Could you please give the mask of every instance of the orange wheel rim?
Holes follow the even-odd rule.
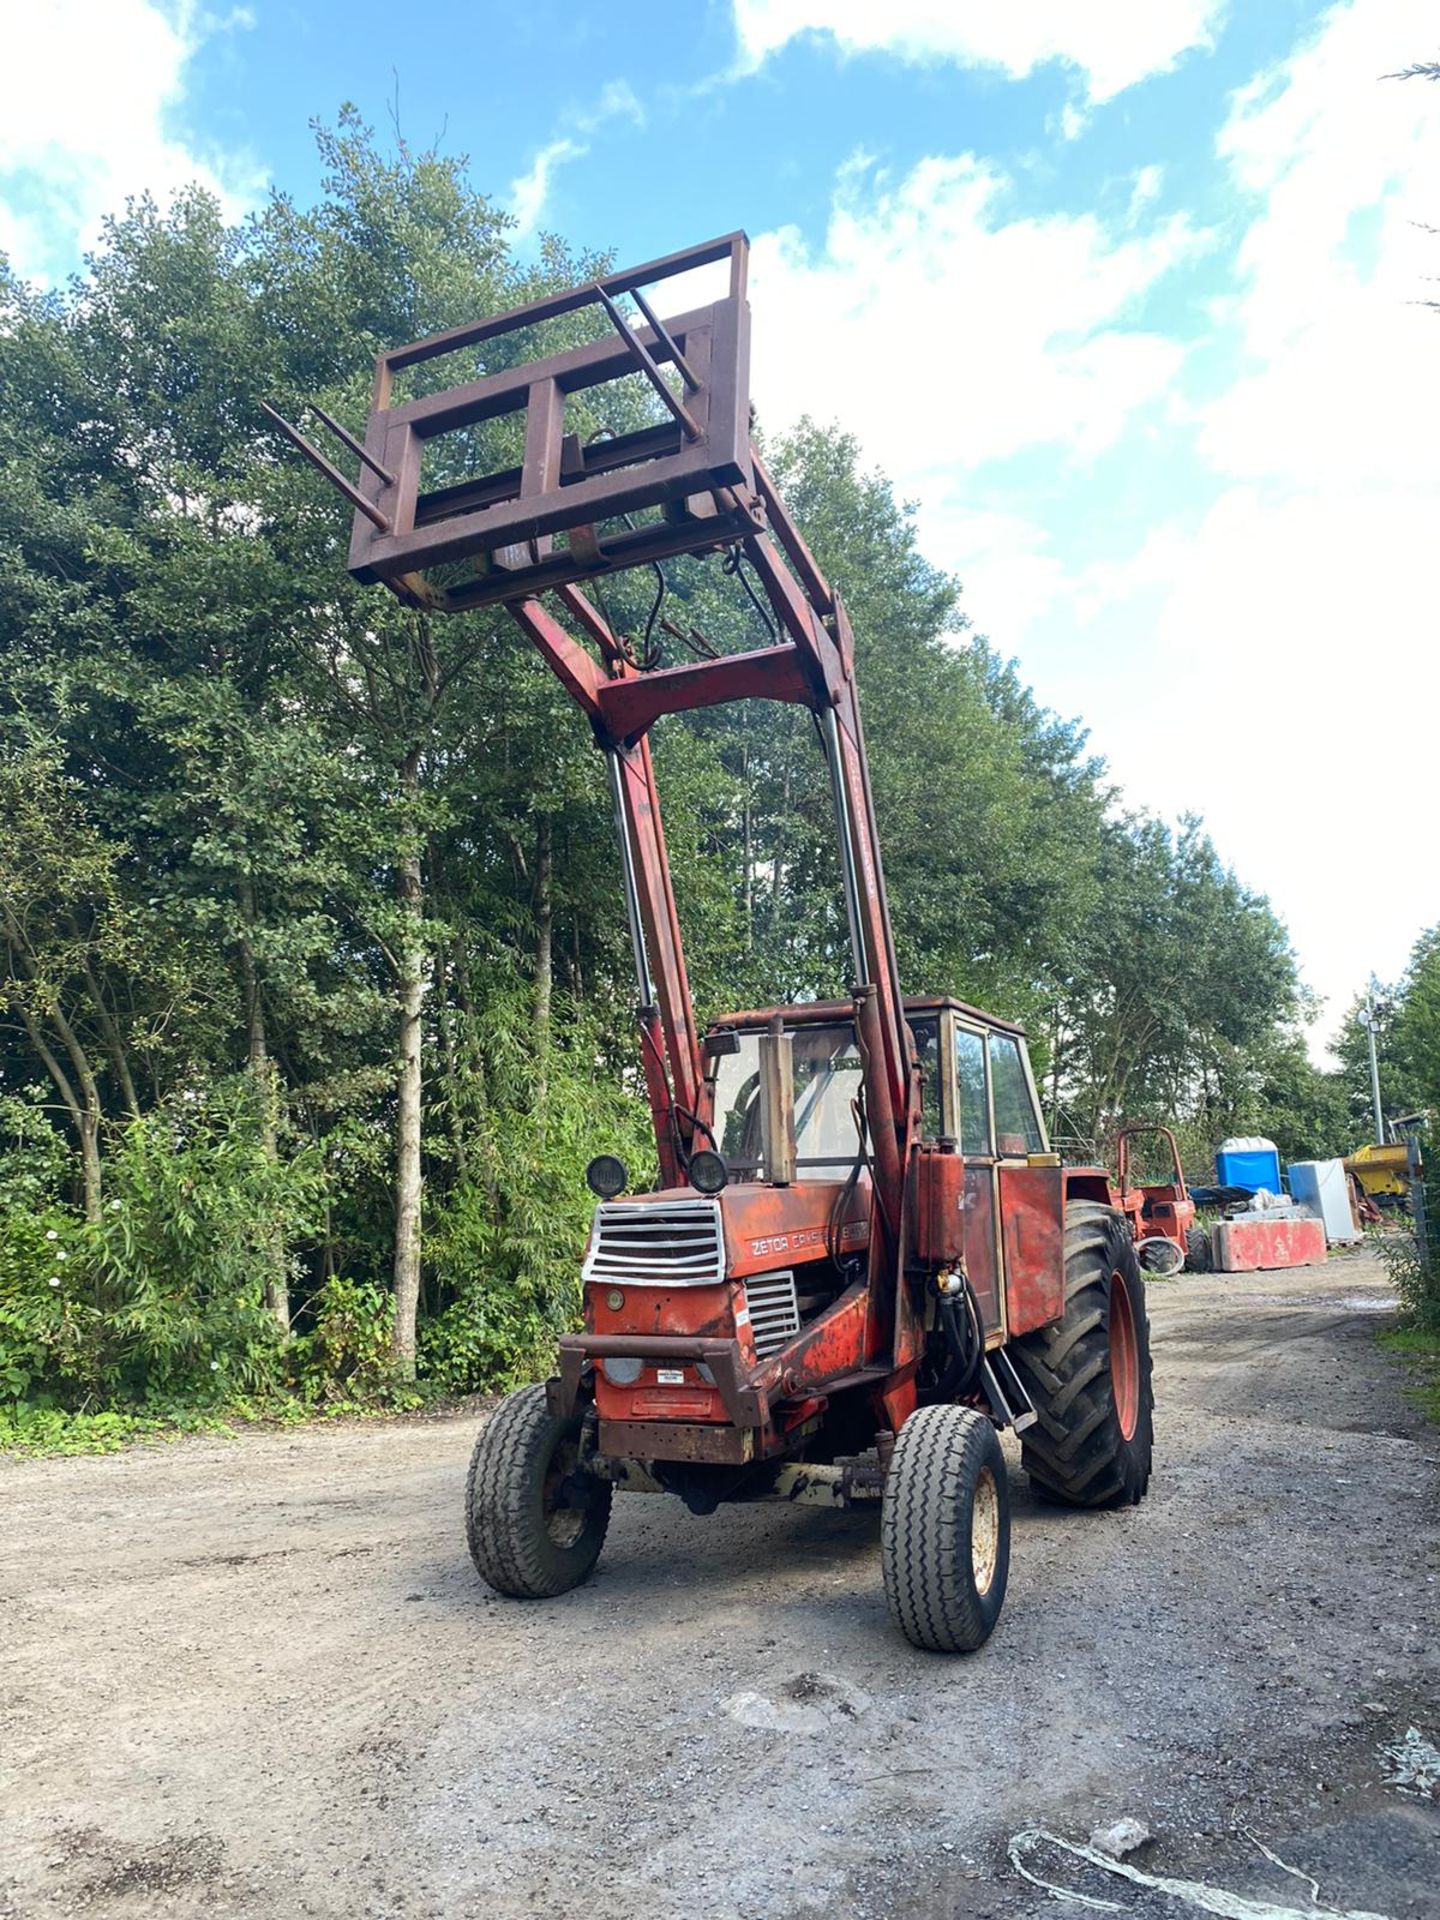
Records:
[[[1127,1284],[1122,1273],[1115,1271],[1111,1277],[1109,1315],[1109,1353],[1113,1395],[1117,1420],[1123,1439],[1133,1439],[1138,1420],[1140,1397],[1139,1356],[1134,1317]]]

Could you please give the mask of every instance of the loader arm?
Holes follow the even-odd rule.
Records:
[[[278,423],[356,506],[349,569],[359,580],[384,582],[404,603],[450,610],[502,604],[588,720],[608,767],[637,980],[642,1059],[664,1186],[684,1185],[689,1158],[712,1120],[665,843],[648,731],[661,716],[759,698],[804,705],[817,716],[831,781],[880,1232],[871,1236],[871,1273],[899,1274],[906,1172],[918,1110],[917,1075],[904,1016],[855,677],[853,638],[844,607],[816,563],[751,442],[748,385],[747,239],[737,233],[379,356],[364,446],[320,414],[362,463],[353,485],[284,421]],[[740,548],[775,618],[776,642],[760,649],[647,670],[583,590],[585,580],[674,555]],[[474,356],[522,329],[542,327],[589,306],[602,307],[612,329],[604,338],[396,403],[396,376],[448,354]],[[517,468],[425,492],[422,472],[431,441],[512,414],[523,418],[523,456]],[[584,444],[566,429],[566,397],[639,372],[651,385],[670,419],[657,426]],[[728,289],[719,299],[664,322],[643,289],[720,262],[728,266]],[[438,585],[435,570],[474,561],[470,579]],[[628,295],[638,309],[632,322],[616,304]]]

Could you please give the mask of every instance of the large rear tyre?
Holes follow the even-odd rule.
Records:
[[[1126,1219],[1119,1211],[1093,1202],[1071,1201],[1065,1213],[1066,1306],[1061,1320],[1011,1343],[1007,1350],[1026,1387],[1039,1418],[1022,1437],[1022,1462],[1038,1495],[1058,1503],[1091,1510],[1139,1503],[1150,1479],[1153,1447],[1153,1387],[1145,1293]]]
[[[891,1618],[912,1645],[937,1652],[972,1652],[984,1644],[1000,1615],[1008,1576],[1010,1516],[1007,1470],[996,1431],[988,1419],[973,1409],[935,1404],[918,1410],[905,1421],[895,1442],[883,1493],[881,1539],[883,1579]]]
[[[479,1573],[495,1591],[516,1598],[554,1597],[576,1586],[587,1577],[599,1556],[608,1526],[613,1490],[609,1483],[579,1471],[582,1414],[561,1421],[549,1413],[544,1385],[524,1387],[505,1398],[481,1430],[472,1457],[466,1487],[466,1526],[469,1551]]]

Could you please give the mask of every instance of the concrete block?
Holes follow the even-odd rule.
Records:
[[[1217,1271],[1241,1272],[1294,1267],[1323,1262],[1328,1255],[1324,1223],[1318,1218],[1268,1218],[1256,1217],[1219,1222],[1212,1229],[1212,1260]]]

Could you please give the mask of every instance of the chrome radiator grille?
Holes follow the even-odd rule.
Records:
[[[752,1333],[757,1354],[762,1359],[777,1351],[798,1332],[800,1323],[795,1279],[792,1271],[753,1276],[745,1282],[745,1294],[751,1317]]]
[[[721,1282],[725,1275],[724,1241],[718,1201],[697,1198],[645,1203],[623,1200],[602,1202],[596,1209],[590,1244],[582,1271],[584,1281],[613,1281],[670,1286],[705,1285]]]

